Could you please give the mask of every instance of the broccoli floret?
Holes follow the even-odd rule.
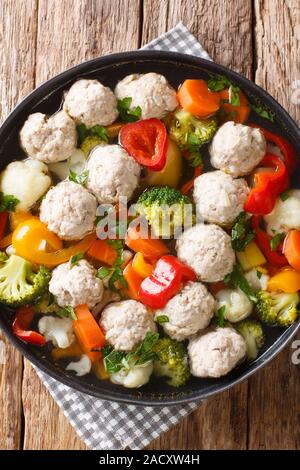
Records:
[[[257,295],[258,301],[256,305],[258,315],[262,321],[272,326],[288,327],[296,321],[298,314],[297,306],[300,300],[298,293],[290,293],[272,292],[260,291]]]
[[[11,307],[17,307],[21,305],[31,304],[41,296],[42,296],[48,285],[51,275],[49,270],[43,266],[40,267],[37,273],[33,272],[31,263],[16,255],[11,255],[2,265],[0,268],[0,302],[1,302]]]
[[[247,351],[247,360],[252,361],[256,359],[258,355],[259,349],[261,349],[265,341],[265,337],[262,326],[259,322],[252,320],[247,319],[237,324],[236,327],[237,331],[242,335],[246,343]]]
[[[178,109],[172,114],[167,123],[169,134],[171,138],[175,141],[181,150],[189,150],[191,146],[200,146],[210,141],[216,132],[218,127],[217,119],[214,117],[207,119],[199,119],[182,109]]]
[[[49,295],[49,293],[46,294],[46,295],[41,298],[43,299],[37,299],[38,301],[34,306],[34,310],[38,313],[44,314],[55,313],[56,313],[62,310],[62,308],[54,301],[53,296]]]
[[[99,137],[92,135],[88,135],[88,136],[84,138],[83,142],[81,143],[80,148],[84,153],[86,157],[89,155],[93,148],[99,145],[103,145],[105,142]]]
[[[138,213],[146,218],[153,231],[156,236],[160,236],[165,238],[169,238],[174,235],[180,230],[181,231],[184,224],[185,229],[193,225],[195,221],[194,207],[190,199],[186,196],[181,194],[180,190],[166,186],[161,187],[153,187],[144,191],[138,199],[135,208]]]
[[[190,370],[188,364],[187,355],[182,343],[168,337],[165,337],[158,340],[154,347],[154,351],[157,357],[154,361],[154,374],[158,376],[166,377],[169,385],[176,387],[183,386],[190,377]]]

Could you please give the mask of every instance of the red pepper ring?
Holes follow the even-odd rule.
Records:
[[[270,213],[274,207],[278,196],[289,187],[289,176],[284,162],[277,156],[268,152],[260,163],[265,167],[269,167],[274,168],[274,171],[259,172],[255,173],[254,178],[255,186],[250,192],[244,205],[245,211],[256,215],[265,215]]]
[[[26,307],[22,307],[17,310],[15,318],[12,325],[12,330],[15,335],[22,340],[30,344],[41,346],[45,345],[46,343],[45,337],[39,333],[28,329],[33,319],[34,311],[33,307],[30,306]]]
[[[268,130],[255,124],[248,124],[252,127],[259,128],[265,137],[267,141],[271,142],[277,146],[280,150],[283,156],[283,160],[285,164],[289,174],[292,174],[296,168],[298,163],[297,155],[295,150],[288,140],[281,136],[271,132]]]
[[[152,274],[143,280],[140,287],[138,296],[140,301],[146,305],[154,309],[163,308],[170,299],[179,292],[183,283],[190,280],[195,282],[196,278],[196,275],[193,270],[179,260],[175,256],[169,255],[165,255],[159,259]]]
[[[158,119],[152,118],[127,124],[120,130],[120,143],[131,156],[142,166],[149,168],[153,171],[159,171],[163,169],[166,163],[167,141],[167,131],[165,125]]]
[[[255,233],[255,241],[267,260],[272,266],[281,267],[287,266],[288,262],[285,256],[281,253],[282,244],[278,247],[276,251],[272,251],[271,247],[270,242],[272,238],[267,232],[260,228],[260,224],[262,220],[262,216],[253,216],[251,219],[251,225]]]

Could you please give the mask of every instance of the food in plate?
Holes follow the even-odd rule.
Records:
[[[125,76],[113,90],[96,79],[79,79],[64,92],[62,108],[51,116],[40,113],[30,114],[20,128],[20,145],[27,157],[7,164],[0,176],[0,302],[13,310],[12,331],[20,340],[41,348],[62,368],[79,377],[89,374],[128,388],[138,388],[160,377],[172,387],[181,387],[193,376],[200,378],[221,378],[245,361],[254,361],[263,350],[269,327],[285,328],[297,321],[300,284],[300,191],[292,187],[290,181],[297,162],[294,149],[285,138],[253,123],[256,111],[264,119],[275,120],[268,110],[253,105],[243,91],[226,77],[215,75],[202,79],[187,79],[175,90],[161,74],[150,73]]]

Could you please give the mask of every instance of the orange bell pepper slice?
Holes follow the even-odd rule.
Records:
[[[153,271],[154,267],[155,266],[151,264],[146,262],[142,253],[141,252],[137,252],[134,257],[132,261],[132,267],[134,270],[140,277],[145,278],[151,275]]]
[[[169,253],[168,247],[159,239],[143,238],[140,232],[137,228],[129,227],[126,235],[125,242],[128,247],[129,248],[136,252],[141,252],[146,259],[150,261],[155,261],[159,259],[163,255]]]
[[[300,230],[295,229],[289,231],[284,241],[283,248],[283,253],[285,256],[288,262],[295,270],[300,271]]]
[[[128,286],[126,290],[126,295],[127,293],[128,297],[134,300],[139,300],[139,289],[143,279],[133,268],[133,264],[132,259],[126,266],[124,269],[123,274]]]
[[[101,356],[101,349],[104,345],[106,341],[105,336],[102,330],[92,314],[86,304],[76,306],[75,311],[77,318],[73,323],[74,332],[80,346],[86,355],[90,358],[92,362],[99,360]]]
[[[219,92],[210,91],[207,84],[204,80],[198,79],[189,79],[184,81],[182,85],[179,89],[177,95],[177,99],[184,110],[198,117],[206,118],[216,113],[220,107],[221,102],[221,98]]]
[[[97,260],[110,266],[112,266],[115,262],[117,258],[117,251],[109,244],[108,240],[103,240],[97,239],[91,246],[88,250],[87,255]]]
[[[34,217],[30,212],[24,211],[18,211],[16,212],[12,212],[9,217],[10,219],[10,225],[12,230],[15,230],[19,224],[29,219],[34,218],[36,219],[35,215]]]
[[[300,288],[300,272],[290,267],[287,267],[280,271],[272,277],[269,280],[267,284],[267,290],[271,292],[278,291],[282,291],[286,293],[296,293]]]

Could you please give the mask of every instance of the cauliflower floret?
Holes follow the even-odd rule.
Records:
[[[235,261],[235,254],[232,248],[230,236],[221,228],[216,225],[211,224],[209,225],[199,224],[183,232],[183,234],[178,238],[176,246],[178,258],[192,268],[203,282],[216,282],[224,279],[225,275],[232,272]]]
[[[142,303],[132,300],[124,300],[126,301],[115,302],[107,306],[103,311],[99,322],[105,333],[106,339],[115,349],[122,351],[132,351],[139,343],[143,341],[148,331],[156,331],[156,326],[152,315]]]
[[[78,123],[83,123],[89,128],[98,125],[106,126],[114,122],[118,116],[117,103],[116,97],[109,87],[106,87],[97,80],[85,79],[80,79],[74,83],[65,95],[64,110]]]
[[[66,370],[70,370],[75,372],[76,376],[80,377],[89,374],[91,370],[92,364],[90,358],[86,355],[82,355],[79,361],[69,363],[67,367],[66,366]]]
[[[225,308],[224,317],[229,321],[233,323],[238,322],[242,320],[251,315],[253,308],[253,304],[246,295],[241,289],[237,288],[238,289],[223,289],[216,294],[217,304],[217,309],[218,309],[224,306]]]
[[[266,140],[262,133],[259,129],[229,121],[222,125],[218,130],[213,139],[210,147],[211,161],[212,166],[236,177],[250,174],[253,169],[260,163],[266,152]]]
[[[68,347],[72,344],[74,340],[73,327],[73,321],[69,318],[60,318],[49,316],[43,316],[38,323],[38,328],[39,332],[45,336],[46,341],[52,341],[53,345],[56,347],[64,349]]]
[[[191,340],[188,347],[188,351],[191,370],[192,375],[199,377],[212,377],[217,378],[225,375],[228,373],[246,357],[246,346],[245,339],[232,328],[225,327],[214,330],[207,333],[198,335]]]
[[[110,380],[115,384],[122,385],[127,388],[138,388],[148,383],[153,370],[153,362],[148,362],[143,364],[132,367],[128,369],[124,368],[119,371],[120,372],[115,373],[110,376]]]
[[[51,279],[49,285],[49,291],[54,295],[56,303],[61,307],[65,307],[68,305],[75,307],[82,304],[86,304],[91,308],[95,306],[102,299],[103,293],[103,284],[101,280],[96,277],[96,271],[92,265],[85,260],[80,260],[75,266],[71,266],[70,262],[64,263],[58,266],[53,270]]]
[[[72,154],[76,147],[77,139],[76,126],[72,119],[63,111],[59,112],[48,118],[45,114],[40,113],[36,113],[29,115],[20,132],[20,139],[21,145],[24,150],[30,157],[45,163],[58,162],[66,159]]]
[[[107,145],[102,147],[98,147],[92,152],[88,161],[87,167],[89,174],[87,186],[90,191],[97,197],[99,204],[104,203],[117,203],[121,195],[130,199],[134,191],[138,185],[141,168],[139,164],[123,149],[118,145]]]
[[[84,170],[86,165],[86,158],[84,153],[81,149],[76,149],[67,161],[54,163],[48,165],[48,169],[57,176],[60,180],[64,180],[69,177],[70,169],[77,174],[81,174]]]
[[[96,214],[97,203],[95,198],[89,191],[79,184],[69,181],[64,181],[49,190],[46,196],[42,201],[40,209],[40,220],[46,224],[48,228],[64,240],[76,240],[81,239],[94,230],[94,226]]]
[[[214,299],[203,284],[199,282],[188,282],[184,287],[177,295],[170,299],[164,308],[157,310],[155,315],[156,319],[162,315],[168,316],[168,321],[161,325],[166,333],[172,338],[181,341],[196,333],[200,330],[206,328],[209,324],[213,314],[215,303]]]
[[[265,223],[266,221],[267,231],[270,235],[274,236],[275,233],[287,233],[291,229],[300,229],[300,190],[298,189],[288,190],[287,194],[288,198],[282,201],[280,197],[277,200],[274,208],[272,212],[264,217]]]
[[[51,185],[51,179],[49,175],[47,166],[43,163],[30,159],[26,159],[26,160],[11,162],[1,174],[0,185],[0,191],[6,194],[14,195],[20,201],[17,206],[16,209],[20,211],[27,211],[44,195]]]
[[[247,183],[245,179],[235,179],[231,176],[221,171],[212,171],[204,174],[196,178],[194,182],[194,197],[198,217],[202,219],[206,222],[227,226],[232,224],[236,218],[243,209],[244,203],[247,197],[249,190]]]
[[[244,274],[245,277],[248,283],[254,292],[257,292],[261,290],[267,290],[267,284],[269,279],[268,275],[254,268]]]
[[[146,74],[131,74],[120,81],[115,88],[115,93],[118,99],[123,99],[127,97],[132,97],[131,107],[132,109],[140,105],[142,112],[141,119],[156,118],[161,119],[166,116],[168,112],[173,111],[178,105],[176,98],[176,92],[169,84],[164,76],[156,73],[151,72]]]

